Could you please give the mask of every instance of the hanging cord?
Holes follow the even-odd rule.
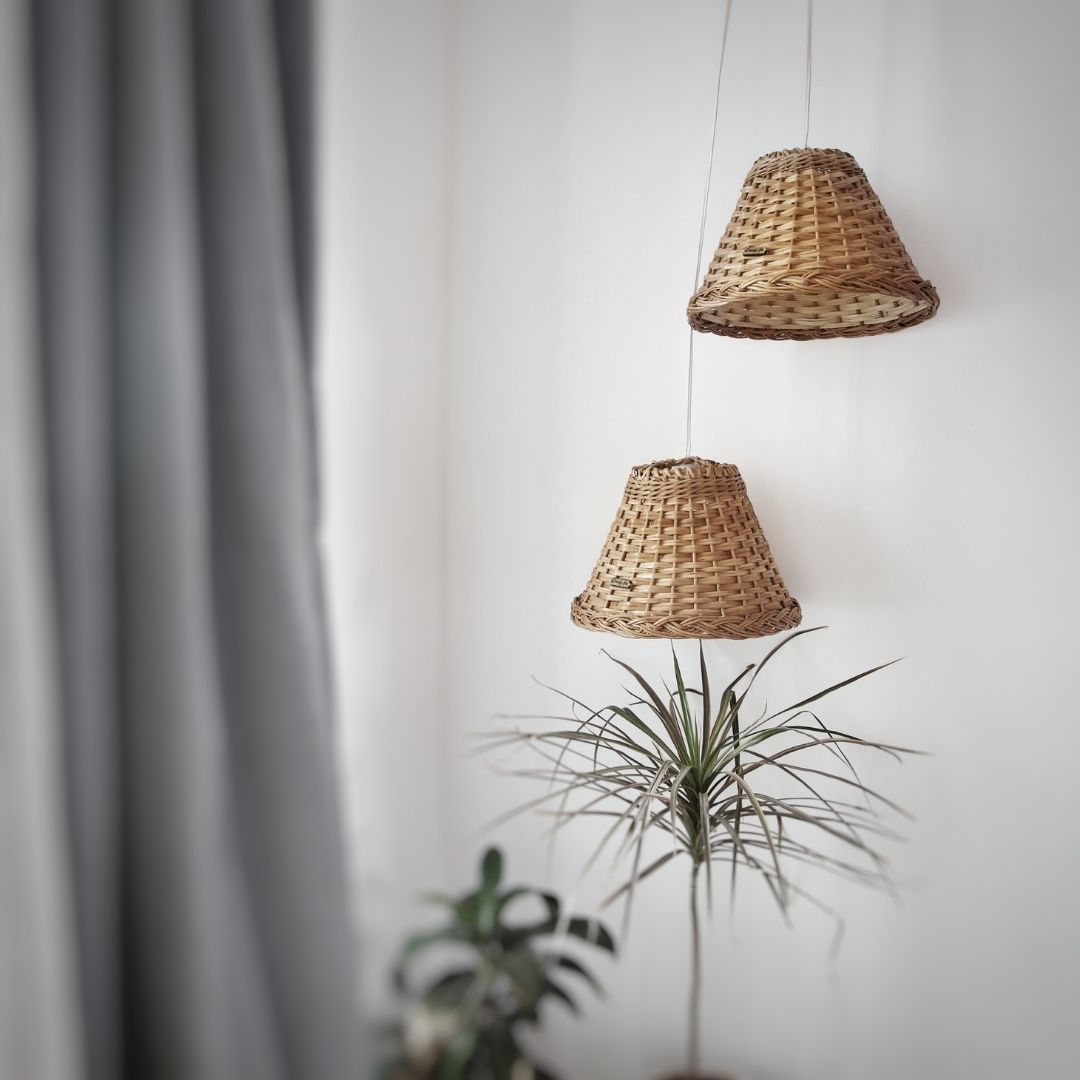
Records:
[[[806,50],[805,107],[804,142],[804,149],[808,147],[810,122],[812,74],[812,33],[813,11],[813,0],[807,0],[806,35]]]
[[[720,93],[732,6],[732,0],[726,0],[719,65],[716,86],[708,163],[702,205],[696,261],[692,288],[692,292],[696,291],[699,284],[703,258],[705,231],[714,164],[720,102]],[[691,327],[689,337],[687,383],[686,428],[685,457],[691,457],[692,411],[694,364],[694,346],[695,332]]]

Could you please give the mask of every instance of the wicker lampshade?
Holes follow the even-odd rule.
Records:
[[[700,287],[690,301],[687,314],[693,329],[727,336],[763,339],[805,339],[871,335],[899,330],[932,317],[940,302],[935,288],[919,274],[861,168],[850,154],[834,149],[793,149],[767,154],[757,160],[747,176],[732,217]]]
[[[571,605],[571,619],[579,626],[635,638],[752,638],[796,627],[802,619],[801,608],[785,589],[737,467],[693,457],[633,467],[613,525],[588,584]]]

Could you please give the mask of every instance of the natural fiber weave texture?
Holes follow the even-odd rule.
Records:
[[[753,638],[792,628],[801,623],[802,611],[783,584],[736,466],[693,457],[633,467],[615,520],[587,587],[571,604],[571,619],[580,627],[632,637],[661,638]]]
[[[806,339],[871,335],[899,330],[931,318],[940,304],[936,289],[920,276],[884,209],[852,154],[833,149],[794,149],[767,154],[755,162],[744,183],[735,211],[700,287],[688,305],[688,319],[695,330],[728,336],[762,339]]]

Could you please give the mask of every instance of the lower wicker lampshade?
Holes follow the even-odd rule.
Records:
[[[698,291],[690,299],[687,316],[694,330],[739,338],[794,340],[874,335],[899,330],[933,317],[939,306],[938,294],[930,282],[922,278],[862,169],[851,154],[835,149],[795,149],[766,154],[755,162],[744,182],[734,213]]]
[[[790,596],[780,576],[737,467],[693,457],[633,467],[613,525],[588,584],[571,605],[571,620],[580,627],[638,638],[717,638],[740,639],[764,636],[798,626],[803,616],[798,602]]]

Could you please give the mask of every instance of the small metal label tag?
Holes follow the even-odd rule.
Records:
[[[763,256],[769,253],[766,246],[751,246],[744,249],[743,253],[745,257],[752,257]]]
[[[612,587],[628,589],[632,588],[633,583],[631,579],[623,577],[617,577],[612,579],[611,583]]]

